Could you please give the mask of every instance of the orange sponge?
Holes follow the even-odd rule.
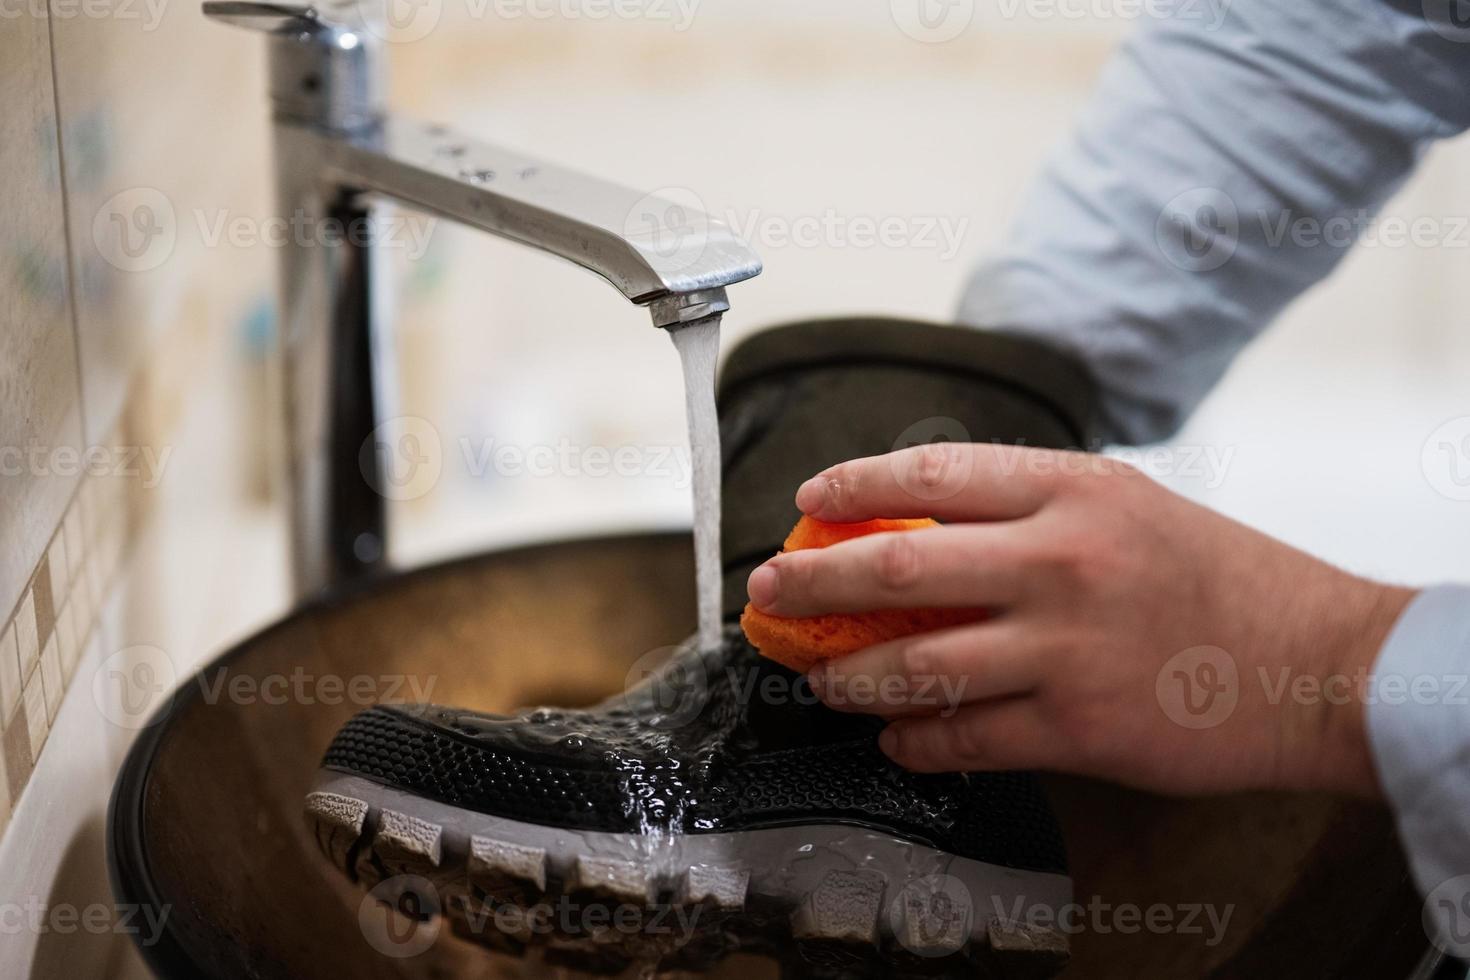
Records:
[[[932,608],[821,615],[807,618],[781,618],[764,613],[747,604],[740,621],[747,638],[763,655],[803,674],[823,661],[853,653],[868,646],[909,635],[982,620],[986,612],[976,609]],[[931,519],[880,519],[848,524],[828,523],[803,515],[784,543],[782,552],[825,547],[849,539],[880,532],[905,531],[940,526]]]

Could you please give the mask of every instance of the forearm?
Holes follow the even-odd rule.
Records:
[[[1332,271],[1366,221],[1404,180],[1428,142],[1464,129],[1470,105],[1470,45],[1452,43],[1429,29],[1417,3],[1399,8],[1382,0],[1342,0],[1307,5],[1281,0],[1234,0],[1209,13],[1152,23],[1127,42],[1109,64],[1073,135],[1054,156],[1029,194],[1006,246],[976,271],[962,298],[960,321],[1042,338],[1081,355],[1102,386],[1105,435],[1122,442],[1152,441],[1172,433],[1224,371],[1235,354],[1296,296]],[[1302,220],[1324,233],[1319,239],[1294,233]]]

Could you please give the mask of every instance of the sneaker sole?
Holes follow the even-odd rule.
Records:
[[[1051,977],[1067,962],[1067,936],[1048,926],[1072,896],[1066,875],[1012,869],[967,859],[862,827],[816,824],[712,834],[644,835],[565,830],[500,818],[428,800],[359,776],[325,769],[304,807],[309,828],[330,862],[369,891],[358,918],[370,943],[389,955],[407,955],[434,942],[441,915],[456,934],[517,957],[538,949],[546,962],[612,975],[633,965],[702,970],[732,952],[773,956],[806,977],[957,976],[1022,980]],[[395,917],[417,920],[417,933]]]

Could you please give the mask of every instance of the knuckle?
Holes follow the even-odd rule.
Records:
[[[1108,557],[1117,551],[1116,543],[1107,529],[1103,527],[1093,526],[1080,529],[1073,534],[1070,549],[1074,563],[1085,569],[1095,567],[1098,563],[1106,561]]]
[[[945,726],[946,754],[968,762],[982,759],[986,756],[989,743],[985,730],[978,717],[966,718],[962,723]]]
[[[769,564],[778,570],[781,592],[784,597],[797,596],[809,596],[814,581],[820,578],[813,575],[812,556],[800,551],[780,554],[772,558]]]
[[[1065,495],[1084,499],[1090,502],[1100,497],[1105,499],[1119,489],[1126,463],[1100,454],[1077,451],[1057,452],[1058,491]]]
[[[1135,577],[1131,566],[1136,553],[1122,544],[1114,535],[1104,530],[1094,530],[1085,535],[1080,542],[1071,573],[1073,580],[1095,594],[1112,593],[1131,584]]]
[[[1108,457],[1109,464],[1108,471],[1114,479],[1135,482],[1146,477],[1144,472],[1135,465],[1124,460]]]
[[[876,572],[880,585],[887,591],[900,593],[911,589],[920,579],[922,572],[922,556],[915,542],[909,534],[900,532],[885,535],[877,553]]]
[[[941,487],[956,464],[957,445],[947,442],[936,442],[919,445],[913,450],[912,471],[913,478],[919,487],[932,490]]]
[[[860,480],[861,467],[849,462],[836,465],[826,471],[824,510],[834,513],[841,513],[851,508],[857,498]]]
[[[1066,580],[1072,578],[1078,571],[1080,566],[1085,563],[1080,543],[1073,535],[1053,535],[1044,540],[1036,542],[1029,555],[1029,562],[1045,573],[1047,577]]]
[[[918,679],[935,676],[941,667],[942,658],[938,650],[929,641],[917,641],[904,648],[900,658],[901,671],[911,679]]]
[[[1136,490],[1141,485],[1151,482],[1145,473],[1136,466],[1126,461],[1111,457],[1094,455],[1088,483],[1091,494],[1110,500],[1115,500]]]
[[[1062,584],[1066,589],[1090,592],[1109,589],[1122,584],[1129,573],[1130,552],[1111,527],[1104,525],[1073,526],[1049,535],[1035,546],[1031,559],[1047,580]]]

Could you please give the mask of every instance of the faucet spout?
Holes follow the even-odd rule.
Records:
[[[757,276],[762,267],[759,257],[722,222],[681,200],[636,191],[455,132],[446,126],[389,117],[376,129],[349,135],[317,133],[318,155],[326,178],[339,187],[383,194],[418,209],[560,256],[603,277],[632,303],[649,306],[657,326],[672,326],[728,309],[723,287]]]

